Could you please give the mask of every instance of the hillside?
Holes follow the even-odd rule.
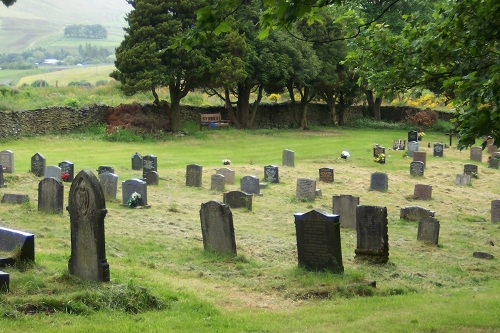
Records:
[[[10,8],[0,7],[0,44],[2,53],[15,53],[38,47],[43,47],[48,49],[67,48],[75,45],[88,43],[89,40],[68,40],[63,37],[64,26],[70,24],[102,24],[108,31],[108,38],[104,41],[90,41],[94,44],[105,47],[116,47],[123,37],[123,28],[126,24],[124,17],[131,10],[131,6],[124,0],[87,0],[83,1],[75,0],[19,0]]]

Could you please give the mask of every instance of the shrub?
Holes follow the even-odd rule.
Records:
[[[88,82],[84,80],[80,81],[72,81],[67,85],[69,86],[86,87],[90,87],[92,86],[91,83]]]
[[[424,126],[428,127],[434,125],[438,120],[438,113],[433,110],[428,109],[424,111],[420,111],[414,114],[411,114],[408,110],[407,113],[407,121],[411,123],[416,126]]]
[[[44,80],[37,80],[32,83],[31,84],[32,87],[47,87],[49,86],[48,82],[47,82]]]

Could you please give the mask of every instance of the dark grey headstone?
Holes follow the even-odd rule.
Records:
[[[489,158],[488,161],[488,167],[491,168],[495,169],[499,169],[500,159],[496,158]]]
[[[376,145],[377,146],[373,147],[373,157],[377,157],[378,155],[383,154],[385,155],[386,151],[385,152],[385,147],[383,147]]]
[[[38,153],[37,153],[31,157],[31,172],[37,176],[40,177],[44,176],[45,172],[46,164],[46,160],[42,154]]]
[[[1,271],[0,272],[0,293],[7,293],[9,290],[10,277],[9,273],[8,273]]]
[[[432,197],[432,187],[431,185],[419,184],[415,184],[414,189],[414,193],[413,198],[416,200],[430,200]]]
[[[216,174],[220,174],[224,176],[225,177],[224,179],[226,184],[235,184],[235,172],[233,169],[227,168],[221,168],[216,170]]]
[[[219,174],[215,174],[211,176],[211,190],[223,192],[225,189],[225,178],[223,175]]]
[[[386,263],[389,258],[388,229],[387,207],[371,206],[360,206],[357,207],[356,217],[357,221],[356,227],[357,233],[357,247],[355,251],[355,258],[362,259],[377,263]]]
[[[58,180],[54,178],[44,178],[39,182],[38,189],[38,210],[49,213],[63,213],[64,205],[64,185]]]
[[[118,175],[117,175],[113,173],[105,172],[98,175],[99,181],[103,190],[104,196],[106,201],[112,201],[116,200],[118,183]]]
[[[13,194],[5,193],[2,198],[1,203],[21,204],[31,201],[30,200],[28,195],[17,194]]]
[[[19,251],[16,255],[17,258],[22,261],[35,261],[35,251],[34,234],[8,228],[0,227],[0,251],[6,252],[10,252]]]
[[[193,187],[201,187],[202,185],[202,166],[194,164],[190,164],[192,165],[187,165],[186,170],[186,186]]]
[[[434,217],[435,213],[435,212],[424,208],[419,206],[411,206],[407,207],[404,207],[400,209],[400,219],[404,219],[412,221],[419,221],[423,218],[428,217]]]
[[[406,140],[398,139],[400,140],[394,140],[393,143],[393,150],[405,150],[406,148]]]
[[[2,165],[5,170],[6,173],[14,173],[14,153],[10,150],[3,150],[5,151],[0,151],[0,165]]]
[[[370,190],[378,191],[383,192],[387,192],[388,188],[388,178],[387,174],[378,172],[371,174]]]
[[[337,215],[323,213],[316,210],[313,210],[307,213],[294,213],[295,221],[298,258],[298,264],[308,270],[323,271],[327,270],[336,273],[342,273],[344,270],[342,259],[339,216]]]
[[[464,174],[473,175],[478,173],[478,166],[473,164],[465,164],[464,167]]]
[[[437,245],[438,244],[440,224],[435,218],[429,217],[424,217],[419,221],[417,239],[423,241],[430,242]]]
[[[413,176],[423,176],[424,174],[424,163],[420,161],[414,161],[410,163],[410,175]]]
[[[481,252],[473,252],[473,257],[476,258],[490,260],[494,259],[494,255],[490,254],[491,253]]]
[[[54,178],[60,181],[62,181],[61,175],[62,173],[61,168],[57,166],[47,166],[46,168],[44,177],[47,178]]]
[[[418,141],[418,131],[414,130],[410,131],[408,133],[407,139],[408,137],[408,142],[417,141]]]
[[[426,163],[426,152],[423,152],[415,151],[413,155],[413,161],[418,161],[423,162],[425,169]]]
[[[143,156],[143,177],[144,181],[146,179],[149,172],[154,171],[158,172],[157,167],[157,157],[153,155],[145,155],[147,156]]]
[[[472,176],[468,174],[458,174],[456,175],[455,184],[458,185],[462,186],[465,185],[471,185]]]
[[[110,280],[110,273],[109,266],[106,259],[105,244],[105,237],[104,220],[107,213],[104,195],[100,183],[94,174],[89,170],[82,170],[77,174],[72,183],[69,194],[67,209],[70,215],[71,233],[71,256],[68,262],[69,273],[83,279],[95,281],[106,282]]]
[[[482,162],[482,148],[480,147],[471,147],[470,150],[470,159],[474,161]]]
[[[294,167],[294,151],[293,151],[286,149],[282,152],[282,164],[283,166],[287,166]]]
[[[5,182],[3,170],[3,165],[0,164],[0,188],[5,188],[8,186],[4,184],[6,183]]]
[[[149,171],[146,178],[146,184],[149,185],[158,185],[159,183],[159,176],[157,172],[155,171]]]
[[[441,143],[435,143],[433,146],[433,156],[436,157],[443,157],[444,155],[444,145]]]
[[[143,167],[143,159],[141,155],[137,152],[131,156],[131,162],[132,170],[141,170]]]
[[[278,166],[273,165],[269,165],[264,167],[264,181],[271,183],[279,183],[279,171]]]
[[[113,173],[114,175],[115,171],[114,168],[110,166],[99,166],[97,170],[98,174],[99,175],[106,172],[111,173]]]
[[[299,178],[298,180],[297,178],[296,191],[296,198],[303,200],[304,199],[311,201],[314,201],[316,197],[316,180],[312,179],[303,178]]]
[[[492,200],[491,203],[491,222],[494,223],[500,223],[500,200]]]
[[[237,255],[234,229],[232,213],[229,207],[217,201],[211,201],[201,204],[200,215],[204,249],[224,253]]]
[[[319,171],[319,180],[323,182],[332,183],[334,182],[334,169],[332,168],[328,168],[324,167],[326,168],[320,168]]]
[[[413,142],[408,142],[408,155],[409,157],[413,157],[414,152],[419,151],[419,145],[418,141],[411,141]]]
[[[241,191],[251,194],[259,195],[260,193],[260,184],[259,180],[260,179],[255,176],[245,176],[240,179],[240,185]]]
[[[141,200],[138,206],[148,206],[147,197],[147,186],[146,182],[140,179],[133,179],[127,180],[122,182],[122,204],[127,205],[133,194],[137,193],[141,196]]]
[[[69,161],[62,161],[64,162],[60,162],[58,165],[61,169],[61,176],[63,180],[63,181],[72,182],[74,178],[74,163],[73,163]],[[65,174],[67,175],[67,179],[65,181]]]
[[[340,223],[341,227],[351,228],[356,229],[356,210],[359,203],[359,198],[351,195],[338,195],[332,197],[332,201],[333,213],[340,216]]]
[[[223,203],[227,205],[232,208],[247,208],[250,212],[252,209],[252,203],[253,195],[246,193],[242,191],[230,191],[223,194]]]

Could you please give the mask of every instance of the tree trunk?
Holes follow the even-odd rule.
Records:
[[[375,100],[374,109],[374,119],[377,120],[381,120],[381,107],[382,99],[381,97],[377,97]]]
[[[335,98],[330,94],[324,94],[323,97],[325,99],[327,106],[327,108],[332,117],[332,123],[334,126],[339,124],[338,123],[337,116],[337,112],[335,102]]]
[[[237,100],[238,117],[242,128],[250,128],[250,100],[251,86],[244,84],[238,84],[238,102]]]
[[[382,99],[381,97],[377,97],[375,98],[372,90],[365,90],[365,93],[369,108],[372,117],[376,120],[381,120],[381,107]]]
[[[228,88],[225,88],[224,92],[224,96],[225,108],[228,113],[230,119],[232,124],[237,128],[241,128],[241,125],[235,113],[231,103],[231,97],[230,92]]]
[[[344,117],[346,105],[345,104],[344,94],[341,92],[339,96],[339,104],[338,113],[339,125],[342,126],[344,125]]]
[[[263,85],[259,85],[258,91],[258,95],[256,100],[254,101],[251,112],[250,127],[253,128],[257,112],[259,106],[262,99],[263,91]]]
[[[301,117],[300,128],[301,129],[303,130],[308,129],[308,123],[307,118],[309,101],[309,97],[310,91],[309,87],[306,86],[303,93],[300,104]]]

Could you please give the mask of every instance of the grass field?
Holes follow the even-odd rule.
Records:
[[[31,203],[20,205],[0,204],[0,225],[36,234],[36,262],[32,265],[19,265],[3,269],[11,274],[11,292],[0,296],[0,332],[160,332],[451,332],[500,332],[500,283],[498,279],[500,226],[490,222],[490,201],[500,197],[499,170],[488,169],[485,162],[479,163],[479,174],[470,187],[454,185],[455,175],[463,172],[463,164],[470,163],[469,152],[448,148],[443,158],[433,157],[428,143],[448,141],[443,133],[427,132],[420,149],[427,152],[427,165],[424,178],[409,176],[409,159],[400,151],[387,151],[387,163],[383,165],[373,162],[372,149],[374,142],[391,148],[392,140],[406,138],[406,132],[393,130],[317,129],[305,132],[268,130],[240,131],[232,129],[198,133],[165,141],[129,143],[104,141],[94,132],[26,138],[0,142],[1,150],[9,149],[15,152],[15,174],[5,174],[7,186],[0,193],[29,194]],[[67,159],[75,163],[75,170],[96,170],[99,165],[113,165],[121,181],[140,176],[140,171],[131,170],[131,156],[136,152],[157,155],[160,185],[148,187],[149,209],[131,209],[121,206],[120,187],[117,202],[107,202],[106,231],[106,250],[112,282],[101,284],[79,280],[67,274],[67,262],[71,251],[68,213],[54,215],[37,212],[37,187],[40,179],[29,173],[31,155],[41,152],[51,166]],[[333,195],[350,194],[360,197],[360,204],[383,206],[388,209],[390,261],[384,265],[370,265],[355,259],[356,231],[341,228],[342,255],[345,272],[341,275],[324,272],[308,272],[298,267],[293,213],[315,209],[331,212]],[[203,251],[199,214],[200,203],[222,199],[221,193],[210,190],[210,176],[228,158],[237,176],[236,185],[227,185],[226,190],[239,189],[239,178],[248,175],[263,177],[263,165],[280,165],[280,184],[271,184],[253,199],[253,210],[232,209],[238,256],[232,257]],[[435,211],[441,226],[439,245],[435,246],[417,241],[417,223],[398,219],[400,207],[418,205]],[[334,167],[335,183],[317,183],[324,195],[311,202],[295,199],[296,178],[317,178],[320,167]],[[185,187],[186,164],[203,165],[203,187]],[[369,191],[370,174],[376,171],[387,172],[390,190],[386,193]],[[432,201],[417,201],[411,198],[416,183],[433,185]],[[284,148],[295,151],[295,167],[281,167],[281,153]],[[471,257],[474,250],[494,254],[494,260],[482,260]],[[349,150],[352,156],[345,161],[339,158],[341,150]],[[367,281],[376,281],[377,288],[367,287]],[[70,184],[65,184],[65,206]]]

